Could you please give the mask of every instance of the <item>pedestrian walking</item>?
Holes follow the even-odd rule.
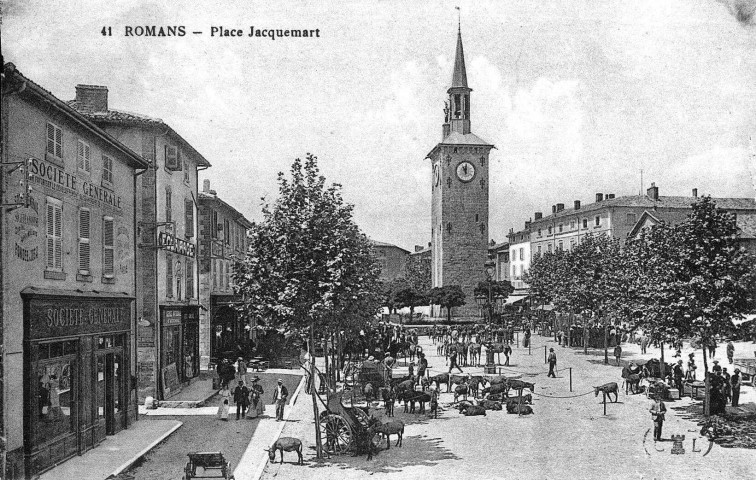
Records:
[[[238,357],[236,368],[236,380],[243,382],[246,386],[247,380],[246,376],[247,372],[247,365],[242,357]]]
[[[246,416],[246,412],[249,400],[249,389],[245,386],[243,381],[239,380],[238,384],[234,390],[233,397],[234,401],[236,404],[236,419],[245,418]]]
[[[709,357],[712,358],[714,357],[716,353],[716,349],[717,345],[715,340],[712,338],[709,343],[708,346],[709,353]]]
[[[456,368],[458,369],[460,373],[464,373],[457,363],[457,351],[456,349],[451,353],[450,358],[450,363],[449,370],[448,374],[452,372],[452,369]]]
[[[556,368],[557,362],[557,358],[553,348],[550,348],[550,352],[548,358],[549,368],[548,377],[556,378],[555,372],[554,369]]]
[[[687,365],[686,380],[689,381],[696,381],[696,371],[697,367],[695,364],[694,353],[689,353],[689,360]]]
[[[505,355],[505,366],[509,366],[510,364],[510,356],[512,353],[512,349],[510,345],[506,344],[504,347],[503,352]]]
[[[277,381],[277,386],[275,390],[273,399],[276,406],[276,421],[282,421],[283,417],[285,404],[288,397],[288,392],[287,388],[283,385],[283,381],[279,378]]]
[[[256,418],[264,413],[264,408],[262,400],[262,396],[264,393],[263,387],[259,383],[260,378],[258,376],[254,376],[251,380],[251,385],[249,389],[250,405],[248,415],[249,418]]]
[[[739,367],[734,370],[734,373],[730,379],[732,395],[732,407],[739,407],[739,399],[741,383],[740,371]]]
[[[654,441],[660,441],[662,438],[662,431],[664,420],[665,422],[666,407],[659,394],[654,394],[654,402],[649,410],[651,414],[654,425]]]
[[[217,413],[218,417],[219,418],[224,421],[227,421],[229,412],[230,404],[230,400],[231,394],[228,387],[228,383],[224,383],[219,393],[220,397],[220,402]]]
[[[614,354],[616,361],[617,366],[621,365],[620,364],[620,359],[622,354],[622,350],[621,345],[617,344],[614,349]]]
[[[732,340],[728,340],[726,347],[726,353],[729,364],[733,364],[734,352],[735,348],[733,343]]]

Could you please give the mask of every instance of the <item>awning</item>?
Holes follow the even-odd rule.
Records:
[[[744,316],[746,317],[738,319],[733,319],[732,322],[735,326],[739,326],[745,323],[756,320],[756,314],[750,314]]]
[[[512,295],[508,297],[507,296],[505,303],[505,305],[510,305],[520,301],[528,297],[528,295]]]

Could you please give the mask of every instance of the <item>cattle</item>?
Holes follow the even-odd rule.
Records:
[[[493,352],[497,354],[497,364],[501,364],[500,358],[500,354],[504,352],[506,345],[505,343],[493,343],[487,348],[490,348]]]
[[[477,416],[479,415],[486,416],[486,409],[481,406],[477,405],[470,405],[459,412],[467,416]]]
[[[619,390],[617,382],[610,382],[603,385],[594,388],[596,398],[601,391],[611,400],[610,394],[614,392],[615,398],[613,402],[616,403],[618,398],[618,390]]]
[[[466,400],[468,395],[469,387],[467,384],[463,383],[463,384],[458,385],[455,387],[454,394],[454,402],[456,403],[459,397],[463,395]]]
[[[507,395],[509,388],[508,384],[494,384],[489,387],[483,388],[481,392],[483,396],[494,394],[504,394],[504,396],[508,396]]]
[[[397,447],[402,446],[402,442],[405,424],[400,420],[393,420],[386,423],[375,427],[374,431],[381,434],[385,435],[387,443],[387,450],[390,449],[390,435],[394,434],[398,437],[396,445]]]
[[[277,451],[281,451],[281,465],[283,462],[283,451],[289,452],[296,451],[298,455],[298,459],[297,464],[304,464],[302,452],[302,443],[299,439],[291,437],[281,437],[273,443],[269,449],[265,449],[269,454],[269,458],[271,462],[275,462],[275,456]]]
[[[497,411],[502,410],[502,406],[501,402],[497,401],[487,400],[482,400],[479,402],[479,406],[482,406],[484,409],[489,410],[495,410]]]
[[[507,398],[507,396],[503,393],[496,393],[490,394],[485,395],[485,399],[488,400],[494,401],[498,401],[500,402]]]
[[[411,379],[403,381],[396,386],[395,390],[398,392],[408,391],[413,390],[415,384],[414,379],[411,378]]]
[[[440,385],[443,383],[447,385],[447,392],[449,392],[449,374],[447,373],[442,373],[429,378],[431,386],[435,381],[437,387],[440,388]]]
[[[534,392],[534,383],[517,380],[509,380],[508,383],[510,388],[514,390],[520,391],[528,388],[531,392]]]
[[[518,413],[522,415],[526,415],[534,413],[531,406],[525,405],[520,405],[518,402],[510,401],[506,403],[506,410],[508,414],[516,414]]]

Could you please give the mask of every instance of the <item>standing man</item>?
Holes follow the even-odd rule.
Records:
[[[510,355],[512,354],[512,350],[511,345],[507,343],[504,347],[503,352],[505,355],[505,366],[509,366],[510,364]]]
[[[557,362],[557,358],[553,348],[554,347],[550,348],[550,352],[548,358],[549,368],[548,377],[556,378],[555,372],[554,370],[556,366]]]
[[[276,421],[282,421],[283,417],[285,404],[288,397],[288,392],[287,388],[283,385],[283,381],[279,378],[277,382],[277,386],[274,392],[274,397],[273,399],[276,405]]]
[[[728,340],[726,347],[726,353],[728,360],[729,364],[733,364],[734,351],[735,349],[734,345],[732,341],[733,340]]]
[[[616,361],[617,366],[621,365],[620,364],[620,360],[622,352],[622,348],[618,342],[614,349],[614,354]]]
[[[648,337],[644,334],[641,338],[641,345],[640,343],[641,349],[641,353],[644,354],[647,352],[648,341]]]
[[[241,418],[246,418],[246,410],[248,405],[249,399],[249,390],[244,384],[242,380],[239,380],[238,385],[235,389],[233,394],[233,398],[236,404],[236,419],[239,420],[241,413]]]
[[[673,375],[675,384],[675,388],[678,389],[679,394],[682,395],[683,391],[683,379],[684,375],[683,370],[683,361],[679,359],[673,368]]]
[[[740,372],[739,368],[736,368],[730,380],[731,385],[732,397],[732,407],[739,407],[739,399],[740,389],[741,383]]]
[[[661,394],[658,393],[654,395],[654,403],[649,410],[651,413],[654,425],[654,440],[659,442],[662,438],[662,432],[663,424],[665,419],[666,407],[664,403],[661,399]]]
[[[423,378],[426,374],[426,371],[428,366],[428,362],[425,357],[424,353],[420,352],[419,355],[418,375],[417,379],[419,384],[421,384]]]

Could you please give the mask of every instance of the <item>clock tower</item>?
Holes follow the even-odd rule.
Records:
[[[460,285],[466,295],[466,305],[455,310],[454,316],[460,320],[478,318],[479,309],[475,302],[473,291],[478,282],[485,279],[484,264],[488,258],[489,184],[489,153],[493,146],[471,132],[471,90],[468,86],[461,34],[458,30],[455,61],[451,85],[447,92],[449,98],[445,103],[442,139],[426,157],[432,162],[432,286],[437,287],[449,285]],[[433,316],[446,316],[437,305],[433,307]]]

